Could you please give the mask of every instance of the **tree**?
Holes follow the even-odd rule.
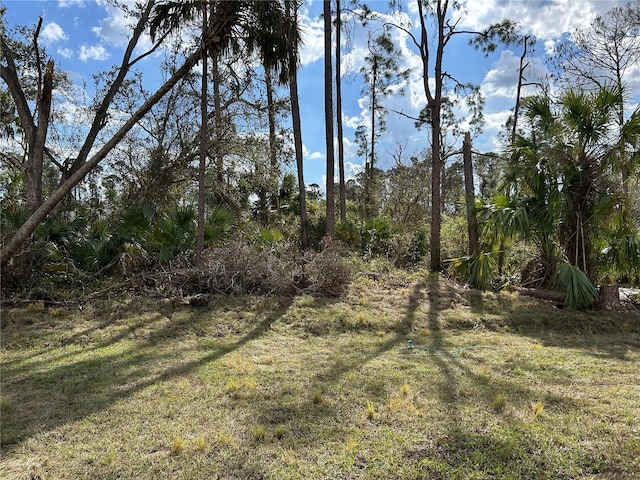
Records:
[[[159,29],[166,33],[177,30],[181,21],[192,20],[198,9],[202,12],[202,33],[201,40],[203,47],[201,51],[202,61],[201,118],[201,133],[198,178],[198,224],[196,246],[196,264],[201,266],[204,247],[205,196],[206,161],[208,148],[208,56],[217,57],[220,51],[210,51],[203,46],[211,27],[207,19],[208,9],[211,9],[212,17],[229,22],[239,17],[242,13],[243,7],[242,2],[233,1],[227,2],[221,2],[202,0],[185,2],[177,2],[169,1],[158,5],[155,10],[156,14],[151,23],[152,36]],[[253,35],[248,36],[247,43],[256,42],[252,47],[261,49],[268,77],[268,69],[275,65],[275,60],[268,49],[263,47],[254,36],[256,32],[252,31]],[[263,13],[270,11],[257,6],[256,10]],[[267,18],[273,13],[267,13],[264,19],[274,20],[274,18]],[[231,38],[227,38],[227,43],[232,44]],[[267,86],[269,94],[271,86]]]
[[[119,91],[128,72],[140,60],[156,50],[169,31],[176,28],[184,19],[184,8],[196,8],[183,2],[169,1],[157,5],[153,0],[148,0],[138,11],[138,20],[126,48],[121,66],[100,103],[84,143],[69,172],[60,186],[28,219],[0,251],[0,263],[5,264],[27,240],[40,223],[69,192],[91,172],[164,95],[170,91],[184,76],[188,74],[201,57],[203,49],[216,56],[226,49],[233,40],[241,37],[246,53],[256,51],[260,46],[271,45],[270,49],[264,49],[259,52],[268,57],[267,64],[280,68],[286,59],[293,31],[297,32],[297,27],[289,23],[283,13],[282,4],[278,2],[248,2],[238,1],[218,2],[217,16],[212,20],[207,35],[196,50],[186,57],[183,63],[117,130],[110,139],[89,158],[99,131],[106,125],[107,113],[115,94]],[[151,49],[134,58],[133,53],[142,34],[149,24],[152,12],[151,29],[154,37],[159,33],[160,37]]]
[[[142,105],[139,109],[93,157],[89,161],[87,158],[95,143],[98,134],[105,126],[109,107],[121,87],[128,72],[140,60],[154,51],[158,45],[135,58],[132,58],[134,49],[146,26],[154,2],[150,1],[139,10],[139,17],[126,48],[121,65],[102,100],[99,104],[83,145],[69,169],[64,172],[61,185],[48,199],[33,212],[0,252],[0,263],[4,264],[29,237],[40,223],[53,209],[109,152],[126,134],[145,113],[191,68],[190,59],[185,62],[184,69],[179,70],[179,76],[173,77]],[[30,115],[20,83],[16,83],[17,77],[10,73],[7,78],[14,83],[12,93],[20,115],[28,120]],[[5,39],[1,36],[3,53],[8,65],[2,65],[2,72],[13,70],[9,65],[14,55]],[[32,133],[27,133],[28,138],[34,138]]]
[[[5,138],[13,137],[19,125],[19,119],[16,115],[15,105],[9,91],[4,89],[0,89],[0,139]]]
[[[389,152],[394,161],[394,165],[387,171],[388,187],[387,200],[384,207],[384,213],[394,224],[403,226],[409,229],[419,229],[423,227],[424,220],[427,216],[429,207],[427,198],[430,186],[430,170],[427,164],[428,152],[423,152],[419,155],[406,155],[406,145],[397,143],[395,149]]]
[[[201,128],[198,170],[198,204],[197,223],[196,246],[196,265],[201,267],[203,263],[204,239],[205,205],[205,192],[206,162],[208,147],[208,66],[207,60],[209,53],[206,48],[202,48],[201,51],[202,71],[201,86]],[[204,47],[204,40],[207,35],[209,27],[207,17],[208,4],[204,1],[201,6],[202,14],[202,42]]]
[[[51,110],[53,87],[54,63],[52,58],[48,60],[43,72],[42,67],[41,52],[38,42],[39,33],[42,25],[42,16],[38,22],[33,35],[33,47],[37,69],[36,97],[34,110],[37,114],[37,119],[32,113],[27,100],[27,96],[21,85],[12,50],[4,36],[4,34],[0,35],[0,50],[5,63],[0,64],[0,76],[6,83],[15,103],[26,140],[27,150],[26,176],[27,192],[27,212],[31,214],[42,204],[42,181],[44,157]]]
[[[463,146],[464,177],[465,187],[466,211],[467,216],[468,236],[468,254],[472,256],[480,254],[479,245],[479,240],[478,227],[475,206],[475,193],[473,177],[472,156],[472,146],[470,133],[466,131]]]
[[[288,58],[290,77],[289,82],[292,122],[298,183],[300,210],[301,234],[301,242],[303,250],[309,247],[308,221],[306,201],[306,190],[304,181],[303,166],[303,148],[299,101],[297,78],[298,64],[298,49],[290,49]],[[287,2],[285,6],[287,15],[292,17],[292,21],[297,25],[298,6]]]
[[[324,32],[324,98],[325,120],[326,166],[326,235],[330,237],[335,237],[335,200],[334,185],[334,150],[333,127],[333,90],[332,67],[332,41],[331,0],[323,0]]]
[[[450,8],[459,10],[463,7],[459,2],[446,0],[417,0],[420,35],[418,40],[406,27],[395,25],[407,34],[418,50],[421,59],[423,87],[427,101],[424,118],[431,127],[431,182],[430,254],[431,254],[430,266],[433,271],[442,270],[441,253],[442,194],[442,174],[445,164],[442,147],[444,135],[443,122],[447,119],[442,115],[447,101],[446,92],[447,82],[453,82],[455,90],[477,92],[477,88],[457,80],[442,68],[446,47],[455,35],[468,34],[478,37],[484,36],[492,38],[502,32],[513,28],[513,23],[506,21],[492,26],[484,32],[465,31],[457,29],[457,23],[451,23]],[[431,35],[428,28],[430,17],[434,20],[435,28]],[[481,114],[481,109],[475,108],[474,116]],[[435,45],[431,44],[431,38],[435,38]],[[482,102],[478,102],[476,107],[481,107]],[[429,81],[433,77],[433,86]]]
[[[593,244],[600,238],[613,249],[611,238],[602,238],[610,230],[614,219],[630,237],[636,237],[632,219],[625,215],[625,201],[619,190],[619,184],[610,181],[611,164],[621,161],[631,161],[640,155],[640,109],[636,109],[619,131],[611,128],[616,122],[619,105],[623,100],[621,91],[613,87],[590,92],[572,90],[566,91],[556,103],[547,96],[530,97],[523,106],[531,132],[529,136],[517,135],[507,173],[510,184],[511,202],[504,197],[489,208],[502,214],[501,226],[507,231],[518,232],[535,242],[539,249],[542,269],[536,276],[543,282],[550,280],[554,271],[564,284],[571,277],[586,290],[593,289],[587,282],[597,280],[598,256]],[[576,305],[587,306],[596,299],[588,295]],[[636,264],[640,261],[638,257],[628,261]]]
[[[372,208],[372,188],[374,172],[376,161],[376,149],[377,139],[386,129],[386,115],[388,111],[383,104],[384,97],[391,93],[400,81],[408,77],[409,70],[399,71],[400,51],[396,49],[388,33],[384,33],[374,37],[370,35],[367,44],[369,53],[365,58],[365,65],[361,70],[365,83],[364,89],[369,98],[370,121],[369,128],[369,138],[365,136],[366,126],[363,125],[356,130],[356,139],[359,144],[359,155],[365,154],[365,177],[364,181],[365,195],[365,218],[370,220],[376,213]],[[398,89],[398,93],[403,94],[402,89]]]
[[[599,89],[612,85],[622,90],[629,88],[624,75],[640,61],[640,25],[635,19],[640,13],[640,2],[636,0],[621,7],[617,6],[592,21],[589,28],[576,30],[571,36],[556,46],[553,64],[556,69],[558,78],[563,85],[588,89]],[[624,102],[619,107],[618,122],[622,124],[624,117]]]
[[[570,38],[556,46],[556,54],[553,60],[561,85],[597,90],[614,85],[623,93],[623,99],[630,99],[629,83],[626,79],[627,72],[640,62],[640,24],[637,19],[640,15],[640,1],[636,0],[621,7],[616,6],[601,16],[596,17],[588,29],[577,29]],[[628,194],[628,181],[633,173],[632,169],[623,167],[620,172],[624,191]],[[617,118],[618,128],[625,122],[625,100],[618,105]]]
[[[340,219],[342,222],[346,222],[346,190],[345,177],[344,154],[344,139],[342,115],[342,93],[341,70],[341,43],[342,17],[341,4],[340,0],[336,0],[336,70],[335,78],[336,84],[336,113],[337,129],[338,151],[339,185]]]

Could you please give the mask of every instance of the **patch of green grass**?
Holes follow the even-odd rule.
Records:
[[[267,430],[265,426],[261,425],[255,427],[252,433],[254,441],[264,441],[267,435]]]
[[[494,397],[492,405],[493,409],[498,413],[502,413],[505,409],[507,404],[507,400],[506,396],[502,394],[499,394]]]
[[[83,310],[65,309],[52,316],[46,311],[20,309],[3,311],[1,363],[2,456],[0,478],[260,478],[275,479],[374,478],[519,479],[640,478],[640,420],[640,315],[564,311],[512,294],[482,294],[449,284],[437,276],[400,278],[386,273],[378,280],[360,278],[343,298],[213,298],[208,307],[195,309],[153,299],[133,298],[88,303]],[[409,339],[416,348],[406,349]]]
[[[185,445],[185,441],[182,437],[178,435],[179,436],[175,436],[171,444],[170,451],[171,455],[179,455],[184,449]]]

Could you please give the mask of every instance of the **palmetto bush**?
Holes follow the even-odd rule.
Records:
[[[576,267],[567,262],[562,262],[558,264],[555,275],[555,282],[566,294],[565,305],[575,309],[585,309],[592,308],[596,303],[598,299],[598,291],[586,274]]]
[[[449,260],[450,265],[450,269],[454,277],[460,278],[474,288],[485,289],[488,287],[495,274],[495,261],[491,252],[472,255],[463,256],[455,258]]]

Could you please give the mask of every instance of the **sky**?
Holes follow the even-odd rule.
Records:
[[[7,25],[35,25],[41,15],[43,19],[40,41],[54,58],[58,67],[68,72],[76,85],[91,84],[91,75],[109,68],[120,61],[130,31],[122,13],[104,0],[0,0],[5,6]],[[587,28],[595,16],[627,2],[608,0],[463,0],[464,13],[454,15],[460,17],[457,25],[460,30],[478,31],[504,19],[519,21],[522,34],[532,34],[538,39],[526,74],[528,82],[542,78],[549,73],[547,61],[558,42],[579,28]],[[501,145],[499,135],[514,106],[520,51],[518,47],[501,47],[486,57],[467,44],[468,36],[459,35],[446,47],[444,64],[446,71],[462,82],[479,85],[486,101],[484,110],[485,122],[482,133],[474,138],[474,149],[482,152],[499,151]],[[301,52],[302,65],[298,72],[304,148],[305,180],[307,184],[316,183],[324,187],[326,176],[324,128],[323,38],[322,1],[305,1],[300,13],[304,42]],[[384,98],[381,103],[389,109],[386,129],[378,143],[378,166],[386,169],[394,165],[393,155],[400,145],[407,155],[418,155],[429,147],[429,130],[417,130],[411,117],[416,117],[426,103],[420,59],[409,35],[404,30],[391,28],[390,33],[397,47],[401,50],[400,70],[411,69],[410,77],[402,82],[403,95],[397,90]],[[358,155],[354,136],[356,128],[362,124],[368,125],[369,108],[360,71],[364,64],[368,31],[358,22],[349,22],[347,34],[343,34],[342,73],[345,164],[349,178],[362,170],[363,158]],[[372,0],[367,3],[371,9],[380,13],[386,21],[404,25],[418,38],[416,0],[406,0],[401,14],[391,17],[388,13],[388,0]],[[640,64],[629,71],[626,80],[635,92],[640,92]],[[148,82],[158,81],[157,63],[151,58],[142,70]],[[469,115],[462,109],[457,112],[464,127],[468,122]],[[381,30],[381,25],[373,22],[368,30]],[[460,142],[452,137],[450,143]],[[349,0],[342,0],[343,8]],[[638,95],[631,101],[638,103]]]

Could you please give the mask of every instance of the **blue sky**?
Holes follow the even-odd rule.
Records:
[[[43,17],[41,40],[60,68],[69,72],[77,85],[91,84],[91,75],[109,68],[120,61],[128,33],[125,17],[105,0],[0,0],[6,7],[6,19],[9,25],[35,25],[39,16]],[[531,81],[548,73],[546,61],[557,41],[577,29],[587,27],[594,16],[626,2],[609,0],[463,0],[466,12],[457,24],[461,30],[480,30],[505,18],[520,22],[523,33],[534,34],[538,40],[527,78]],[[497,151],[500,147],[498,136],[514,104],[520,50],[501,47],[487,58],[466,44],[468,37],[460,36],[450,43],[445,54],[445,69],[463,82],[479,84],[486,99],[484,131],[474,141],[475,149],[482,151]],[[301,13],[304,35],[302,66],[299,72],[306,182],[324,185],[325,158],[323,102],[323,44],[322,1],[315,0],[304,3]],[[354,136],[355,128],[369,119],[368,104],[362,93],[362,80],[358,73],[365,57],[367,30],[357,22],[349,26],[350,35],[343,35],[343,116],[345,128],[345,159],[349,176],[362,169],[363,159],[358,156]],[[420,71],[420,61],[408,35],[400,30],[392,30],[392,35],[402,52],[401,69],[413,67],[412,75],[403,84],[405,95],[393,94],[384,99],[384,105],[415,117],[426,103]],[[390,112],[387,118],[387,130],[380,139],[378,164],[385,169],[393,165],[392,152],[401,144],[407,155],[417,154],[429,146],[429,132],[425,129],[416,131],[413,121],[403,116]],[[416,0],[406,0],[402,15],[387,20],[414,26],[418,25]],[[635,92],[640,92],[640,65],[628,72],[627,80]],[[151,59],[144,73],[147,82],[157,82],[158,70]],[[368,3],[371,8],[382,13],[387,11],[388,0],[375,0]],[[464,124],[465,112],[460,111]]]

